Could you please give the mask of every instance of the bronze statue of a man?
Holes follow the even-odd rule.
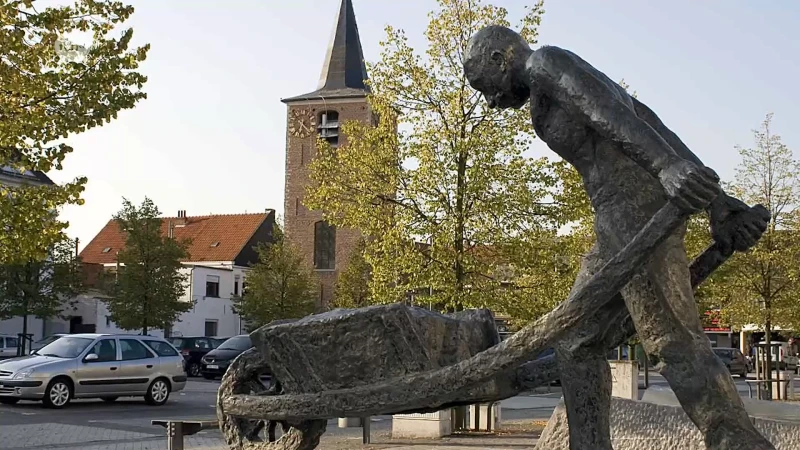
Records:
[[[519,108],[529,101],[535,132],[550,148],[574,166],[580,174],[595,211],[596,244],[584,261],[574,290],[631,240],[660,207],[669,201],[689,212],[709,209],[714,239],[731,250],[743,251],[756,243],[767,226],[762,218],[719,189],[717,175],[707,167],[659,119],[655,113],[590,64],[569,51],[551,45],[533,51],[519,34],[502,26],[488,26],[477,33],[469,43],[463,67],[470,84],[484,95],[491,108]],[[612,450],[608,420],[611,392],[610,370],[606,358],[610,325],[619,324],[629,313],[647,353],[660,358],[659,370],[668,381],[687,414],[704,435],[707,448],[718,450],[775,450],[755,429],[746,413],[730,374],[714,354],[702,328],[692,291],[683,241],[685,226],[661,244],[648,265],[626,285],[618,297],[556,348],[570,427],[570,448],[574,450]]]

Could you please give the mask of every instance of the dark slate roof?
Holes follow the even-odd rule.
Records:
[[[342,0],[339,10],[337,20],[326,56],[317,90],[306,94],[281,100],[286,103],[294,101],[307,100],[356,97],[364,97],[369,91],[365,81],[368,77],[352,2],[352,0]]]
[[[29,171],[21,172],[18,170],[8,166],[2,166],[0,169],[0,177],[3,176],[9,177],[31,182],[40,185],[52,185],[56,184],[43,172],[39,171]]]

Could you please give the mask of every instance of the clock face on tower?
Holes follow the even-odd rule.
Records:
[[[291,117],[289,125],[289,131],[293,137],[304,138],[312,134],[316,125],[316,120],[313,112],[307,109],[303,110],[296,109],[291,111]]]

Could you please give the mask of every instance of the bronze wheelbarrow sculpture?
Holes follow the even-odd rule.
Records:
[[[556,308],[500,344],[489,312],[475,311],[448,317],[398,305],[330,312],[288,324],[270,324],[251,334],[257,348],[241,355],[227,371],[217,397],[218,416],[228,444],[235,449],[314,449],[330,418],[433,411],[456,405],[495,401],[515,395],[528,383],[542,378],[547,361],[528,362],[549,347],[555,347],[560,378],[568,387],[565,392],[571,448],[609,450],[610,372],[603,352],[633,334],[633,321],[646,349],[664,361],[660,369],[712,450],[766,450],[774,448],[755,430],[723,366],[711,351],[697,318],[683,245],[682,226],[691,213],[708,207],[719,246],[704,253],[693,266],[692,283],[699,283],[734,250],[743,250],[755,244],[766,226],[764,208],[750,208],[720,192],[717,175],[706,167],[647,106],[627,94],[623,88],[573,53],[549,45],[533,51],[516,32],[496,25],[480,30],[470,41],[463,58],[465,75],[472,87],[483,94],[490,108],[518,108],[529,103],[536,135],[579,171],[594,209],[596,242],[568,298]],[[265,419],[285,421],[291,429],[275,443],[258,439]],[[254,376],[268,363],[284,391],[267,391]]]
[[[456,316],[454,320],[478,333],[467,346],[451,354],[455,356],[474,353],[465,359],[442,367],[434,360],[427,365],[416,355],[398,355],[397,364],[374,380],[353,379],[349,387],[341,375],[333,374],[334,381],[316,378],[324,373],[308,371],[304,374],[311,382],[296,380],[285,384],[282,394],[268,391],[258,380],[258,375],[268,363],[277,377],[284,374],[295,377],[301,373],[301,364],[291,364],[296,373],[288,374],[285,359],[277,361],[268,343],[283,342],[282,358],[292,352],[301,361],[305,356],[302,348],[285,348],[294,344],[286,332],[296,326],[295,322],[271,324],[253,332],[251,336],[257,347],[246,352],[236,359],[224,377],[218,395],[217,409],[221,427],[231,448],[236,450],[311,449],[316,447],[329,419],[340,417],[364,417],[376,415],[434,411],[454,406],[502,400],[557,378],[558,370],[553,357],[531,362],[534,357],[558,341],[561,336],[613,298],[630,278],[647,260],[659,243],[687,218],[687,214],[670,203],[661,209],[629,244],[586,284],[551,312],[500,343],[490,314],[479,311],[468,311]],[[699,284],[731,254],[723,254],[717,245],[713,245],[692,263],[693,285]],[[337,327],[337,323],[368,309],[335,311],[308,319],[308,326]],[[275,443],[260,440],[259,434],[268,420],[289,422],[291,430]],[[621,325],[613,340],[624,341],[636,333],[629,319]],[[389,306],[399,313],[392,318],[404,317],[410,308],[398,304]],[[343,354],[348,350],[325,347],[326,342],[320,342],[324,352]],[[433,340],[424,343],[420,348],[433,345],[441,348],[442,344]],[[768,216],[766,210],[759,205],[752,209]],[[374,340],[364,345],[382,346],[382,341]],[[335,385],[334,389],[316,391],[327,384]],[[396,323],[398,328],[390,331],[400,333],[403,325]],[[263,354],[258,350],[261,345],[267,346]]]

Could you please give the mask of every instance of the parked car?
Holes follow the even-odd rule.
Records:
[[[160,338],[148,336],[130,335],[75,334],[59,338],[41,349],[34,355],[14,358],[0,362],[0,404],[14,404],[21,400],[41,400],[46,407],[63,408],[74,398],[98,398],[111,402],[120,397],[143,396],[148,404],[159,405],[166,403],[171,393],[184,389],[187,379],[184,369],[184,360],[171,344]]]
[[[31,353],[33,353],[64,336],[69,335],[65,333],[55,333],[57,334],[50,335],[38,341],[34,342],[31,346]]]
[[[555,356],[555,352],[553,348],[550,348],[546,349],[535,358],[535,360],[543,359],[551,356],[551,355]],[[557,380],[553,380],[550,384],[552,386],[561,386],[561,382],[560,379],[555,379]]]
[[[3,359],[12,358],[17,356],[18,346],[19,342],[18,337],[9,335],[4,335],[0,334],[0,360]]]
[[[168,339],[180,352],[186,362],[186,372],[189,376],[196,377],[200,377],[201,358],[213,349],[219,346],[221,342],[214,338],[208,337],[172,337]]]
[[[207,353],[201,360],[201,372],[203,377],[207,379],[213,379],[223,376],[232,361],[240,354],[253,347],[249,335],[245,334],[230,338],[224,342],[217,348]],[[263,376],[271,375],[269,369]]]
[[[215,348],[219,347],[222,343],[229,339],[231,337],[212,337],[211,340],[212,340],[213,348]]]
[[[742,378],[746,378],[748,371],[748,363],[746,359],[739,349],[735,348],[719,347],[715,347],[713,350],[714,354],[724,363],[729,371],[733,375],[737,375]]]

